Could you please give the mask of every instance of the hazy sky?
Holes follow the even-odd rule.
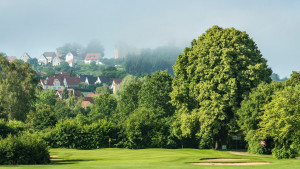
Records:
[[[293,69],[299,71],[300,59],[299,49],[300,45],[300,1],[294,0],[219,0],[125,0],[0,0],[0,51],[7,53],[7,55],[20,57],[24,52],[28,52],[32,57],[39,57],[44,51],[54,51],[58,47],[68,42],[77,42],[85,46],[92,39],[99,39],[105,48],[105,57],[113,57],[113,50],[116,43],[121,41],[140,48],[152,48],[170,43],[180,46],[187,46],[191,40],[196,38],[213,25],[218,25],[222,27],[233,27],[246,32],[254,39],[263,55],[268,61],[269,66],[282,77],[290,74]]]

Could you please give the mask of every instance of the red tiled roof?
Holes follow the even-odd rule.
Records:
[[[93,104],[94,104],[94,100],[93,97],[84,97],[84,101],[88,101]]]
[[[47,85],[54,85],[54,83],[56,79],[60,82],[60,86],[63,86],[64,85],[62,79],[59,77],[49,77],[45,79],[41,79],[41,82],[45,85],[46,85],[46,81],[47,81]]]
[[[83,101],[81,105],[82,108],[84,108],[89,104],[91,103],[88,101]]]
[[[66,62],[70,63],[73,63],[73,60],[69,60]]]
[[[100,53],[87,53],[85,57],[85,60],[99,60],[101,55]]]
[[[80,82],[81,84],[81,79],[78,77],[71,77],[65,76],[67,77],[63,77],[66,78],[67,84],[70,85],[79,85]]]
[[[116,84],[120,84],[122,81],[122,79],[113,79],[113,82]]]
[[[97,93],[96,94],[92,93],[90,93],[85,97],[93,97],[101,95]]]
[[[63,84],[64,79],[66,79],[68,85],[80,85],[78,84],[82,81],[81,80],[80,78],[76,76],[77,77],[69,77],[71,76],[63,72],[61,72],[54,77],[49,77],[46,79],[41,79],[41,81],[45,86],[46,82],[47,79],[47,85],[54,85],[54,83],[55,79],[59,80],[60,84],[60,86],[64,86],[64,82]]]

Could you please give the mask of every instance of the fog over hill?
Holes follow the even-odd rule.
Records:
[[[224,1],[218,0],[207,1],[197,0],[190,0],[186,1],[178,0],[155,0],[149,1],[129,0],[125,1],[121,0],[113,0],[109,1],[99,0],[45,0],[41,1],[35,0],[0,0],[0,19],[1,23],[0,32],[0,51],[5,53],[10,56],[15,56],[20,57],[24,52],[28,52],[32,57],[39,57],[44,51],[54,51],[59,47],[67,43],[71,43],[75,42],[85,46],[93,39],[99,40],[104,47],[105,57],[111,58],[114,54],[114,46],[120,42],[139,48],[154,48],[165,45],[174,45],[182,48],[188,45],[192,39],[196,38],[214,25],[218,25],[222,27],[232,27],[247,32],[257,44],[263,55],[268,61],[274,72],[278,73],[280,77],[289,76],[292,70],[299,70],[300,57],[297,49],[300,44],[300,34],[298,30],[300,26],[300,1],[282,1],[276,0],[272,1],[264,0],[241,1],[231,0]]]

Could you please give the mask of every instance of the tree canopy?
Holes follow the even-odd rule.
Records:
[[[255,43],[246,32],[239,31],[233,28],[228,28],[224,29],[218,26],[213,26],[195,40],[191,41],[191,47],[185,48],[184,53],[179,56],[174,66],[175,77],[173,81],[173,90],[171,94],[173,105],[177,107],[178,111],[178,118],[182,120],[183,115],[187,117],[192,116],[197,119],[196,122],[199,122],[199,127],[196,134],[200,140],[199,147],[213,147],[213,143],[218,142],[222,144],[226,144],[227,136],[231,133],[237,132],[236,125],[236,112],[239,107],[244,95],[248,94],[252,88],[256,87],[261,82],[270,82],[271,69],[267,67],[267,62],[262,56]],[[190,133],[191,128],[185,128],[183,133]]]

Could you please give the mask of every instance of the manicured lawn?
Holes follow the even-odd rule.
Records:
[[[60,161],[52,162],[48,165],[30,165],[8,166],[0,166],[1,169],[12,168],[33,169],[37,168],[48,169],[52,168],[59,169],[84,169],[82,168],[91,169],[95,168],[112,169],[136,169],[134,168],[143,169],[164,169],[171,168],[169,169],[199,168],[203,169],[214,168],[226,168],[249,169],[300,169],[300,159],[278,160],[274,159],[270,156],[256,157],[251,157],[231,154],[227,151],[202,150],[192,149],[144,149],[136,150],[111,148],[113,149],[82,150],[66,149],[51,149],[51,155],[57,155],[59,156],[54,158],[65,159],[64,161]],[[252,162],[271,162],[271,164],[258,165],[252,166],[197,166],[185,163],[188,162],[200,162],[202,158],[245,158]]]

